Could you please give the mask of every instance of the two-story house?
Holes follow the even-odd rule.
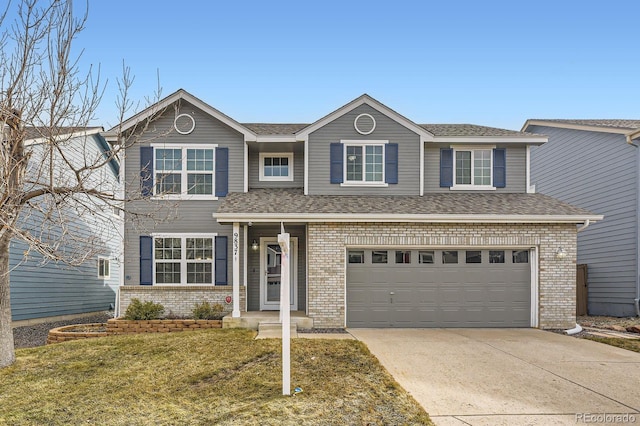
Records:
[[[48,259],[35,249],[36,243],[27,244],[24,237],[12,239],[10,247],[10,284],[12,320],[15,325],[31,322],[41,322],[112,309],[116,301],[116,293],[120,283],[120,260],[122,253],[122,221],[119,211],[111,205],[89,197],[69,196],[58,206],[52,207],[46,197],[36,197],[20,214],[19,228],[49,251],[52,255],[64,253],[61,257],[66,260],[88,257],[85,261],[74,266]],[[55,128],[57,142],[65,157],[50,151],[49,137],[44,135],[52,130],[45,128],[28,128],[25,150],[30,157],[25,190],[45,189],[50,182],[49,163],[53,168],[54,180],[58,185],[72,187],[78,182],[69,165],[78,168],[103,162],[107,164],[92,171],[82,171],[83,182],[86,187],[98,188],[107,193],[120,191],[118,160],[109,156],[111,148],[101,134],[104,130],[100,127],[79,128]]]
[[[523,126],[524,131],[545,133],[549,138],[549,142],[532,150],[531,161],[532,182],[540,192],[581,207],[602,213],[607,217],[603,222],[579,235],[577,259],[579,263],[588,265],[587,312],[593,315],[632,316],[640,315],[640,142],[640,120],[608,119],[529,119]]]
[[[132,297],[161,302],[175,314],[186,314],[202,299],[228,302],[232,317],[241,319],[246,312],[279,309],[281,251],[276,239],[282,223],[292,237],[290,308],[312,318],[314,327],[528,327],[559,328],[575,326],[575,264],[577,231],[600,216],[529,190],[529,148],[547,141],[542,135],[464,124],[417,124],[365,94],[310,124],[270,124],[240,123],[181,89],[123,124],[123,143],[138,140],[127,152],[125,163],[127,188],[150,198],[135,205],[143,212],[155,206],[176,205],[172,221],[127,224],[125,234],[125,281],[119,292],[122,313]]]

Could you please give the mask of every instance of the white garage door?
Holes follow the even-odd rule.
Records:
[[[515,249],[492,249],[406,250],[382,248],[378,249],[349,249],[347,259],[347,327],[389,327],[404,328],[415,327],[530,327],[531,291],[531,274],[529,250]]]

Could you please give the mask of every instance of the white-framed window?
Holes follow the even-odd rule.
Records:
[[[161,198],[170,199],[215,199],[215,150],[218,145],[186,145],[152,144],[154,151],[154,195]]]
[[[456,147],[453,152],[454,156],[454,184],[452,189],[483,189],[494,190],[492,173],[493,167],[493,147],[476,147],[470,148],[460,147]]]
[[[106,257],[98,257],[97,264],[98,274],[98,278],[106,279],[110,278],[110,259]]]
[[[294,157],[293,153],[260,153],[259,156],[260,165],[259,176],[260,181],[293,181],[294,171]]]
[[[343,185],[363,185],[386,186],[385,179],[385,147],[388,141],[342,141],[344,148],[344,174]]]
[[[215,273],[215,234],[153,234],[153,258],[154,262],[153,273],[153,285],[172,284],[199,285],[214,285]]]

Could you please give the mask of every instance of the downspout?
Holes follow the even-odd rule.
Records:
[[[640,316],[640,264],[639,266],[640,258],[640,150],[636,150],[636,200],[637,204],[636,209],[636,296],[634,300],[634,304],[636,316]],[[636,148],[640,147],[637,144],[633,143],[633,139],[640,136],[640,130],[636,130],[626,135],[627,143]]]
[[[581,326],[580,325],[576,323],[575,327],[571,329],[565,330],[566,335],[573,335],[579,333],[583,330]],[[585,230],[590,224],[590,220],[586,219],[583,225],[581,226],[577,229],[577,233],[579,233]]]

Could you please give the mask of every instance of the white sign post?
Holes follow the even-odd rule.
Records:
[[[290,395],[290,300],[290,234],[285,232],[283,223],[281,223],[281,232],[278,236],[278,242],[281,248],[281,274],[280,309],[280,318],[282,326],[282,358],[283,362],[282,371],[282,395]]]

